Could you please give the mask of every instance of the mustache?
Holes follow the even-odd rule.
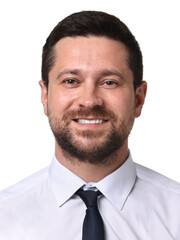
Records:
[[[115,115],[112,111],[107,109],[103,106],[93,106],[95,107],[91,107],[83,108],[85,107],[75,110],[69,110],[64,114],[63,119],[67,121],[68,119],[70,120],[78,118],[82,118],[89,117],[89,116],[94,117],[99,119],[103,118],[102,119],[112,120],[114,121],[116,120],[116,116]]]

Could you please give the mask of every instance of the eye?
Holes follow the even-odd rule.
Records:
[[[76,79],[71,78],[67,78],[63,80],[62,83],[64,87],[69,88],[75,88],[79,86],[80,82]]]
[[[77,84],[77,81],[74,79],[67,79],[63,81],[65,82],[64,83],[71,85]]]
[[[110,88],[114,88],[119,84],[115,81],[111,80],[106,80],[108,81],[104,81],[101,85],[105,86],[104,87]]]
[[[113,81],[107,81],[103,84],[106,85],[111,85],[109,86],[114,85],[115,85],[117,84]]]

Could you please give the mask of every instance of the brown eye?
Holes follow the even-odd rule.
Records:
[[[116,81],[110,80],[106,80],[108,81],[104,81],[102,84],[102,86],[104,86],[106,88],[113,88],[117,87],[118,83]]]
[[[67,85],[68,84],[72,85],[77,83],[77,81],[73,79],[67,79],[64,81]]]
[[[115,85],[117,84],[113,81],[107,81],[103,84],[107,85],[111,85],[109,86],[114,85]]]

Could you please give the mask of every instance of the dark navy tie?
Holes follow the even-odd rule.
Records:
[[[104,228],[102,219],[97,206],[97,197],[102,194],[101,193],[100,191],[95,191],[89,190],[85,191],[81,189],[76,192],[84,202],[87,208],[86,210],[86,214],[83,225],[83,235],[82,240],[104,240]]]

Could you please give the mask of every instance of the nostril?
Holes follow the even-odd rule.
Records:
[[[103,100],[99,98],[94,99],[88,100],[82,101],[84,100],[79,101],[79,105],[82,107],[89,107],[102,106],[103,104]]]
[[[83,89],[82,90],[78,98],[78,101],[77,102],[80,107],[87,107],[102,106],[103,104],[103,96],[99,96],[99,93],[94,88],[94,86],[92,90],[92,87],[87,88],[87,87]]]

